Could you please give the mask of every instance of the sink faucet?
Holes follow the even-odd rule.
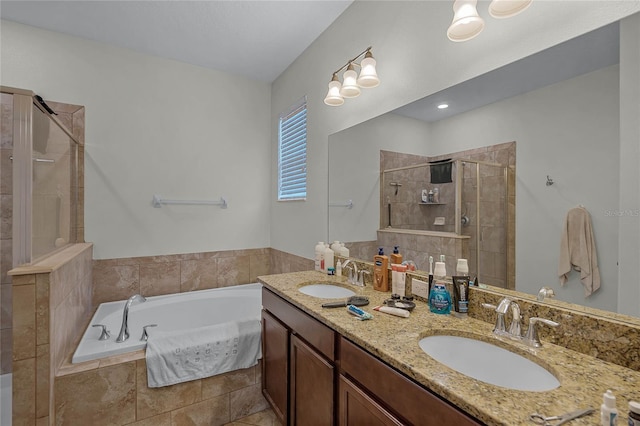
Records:
[[[356,263],[351,260],[352,259],[347,259],[343,265],[342,266],[343,269],[347,269],[348,271],[348,282],[351,284],[357,284],[358,269],[357,268]]]
[[[537,348],[541,347],[542,345],[539,339],[536,326],[537,323],[542,323],[553,327],[557,327],[560,325],[557,322],[543,318],[535,317],[531,317],[529,320],[529,327],[525,336],[524,337],[524,342],[528,345]]]
[[[363,269],[359,271],[356,285],[358,285],[364,287],[365,285],[365,276],[369,276],[370,275],[369,271]]]
[[[537,295],[537,300],[540,301],[544,301],[545,297],[548,298],[553,298],[555,295],[554,290],[548,287],[542,287],[539,291]]]
[[[125,341],[129,338],[128,321],[128,316],[129,310],[131,306],[135,300],[139,300],[141,303],[146,301],[146,298],[138,294],[135,294],[129,298],[125,304],[123,312],[123,318],[121,328],[118,336],[116,340],[117,343],[121,343]]]
[[[522,338],[521,327],[521,314],[519,305],[514,301],[507,297],[504,297],[497,306],[483,302],[482,306],[486,308],[495,310],[497,314],[496,321],[493,332],[498,335],[503,335],[519,339]],[[508,330],[506,328],[505,320],[504,318],[509,309],[511,309],[512,315],[512,320]]]

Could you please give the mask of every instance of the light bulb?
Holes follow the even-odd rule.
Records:
[[[508,18],[516,15],[527,9],[531,4],[532,0],[493,0],[489,7],[489,12],[492,17],[500,19],[504,18]]]
[[[347,69],[343,75],[343,82],[342,87],[340,90],[340,95],[346,98],[353,98],[359,96],[361,92],[360,88],[357,84],[357,74],[354,69],[353,64],[350,63]]]
[[[344,98],[340,94],[341,84],[336,75],[334,74],[332,81],[328,85],[329,89],[327,94],[324,100],[324,103],[331,106],[339,106],[344,104]]]
[[[455,42],[460,42],[469,40],[477,36],[484,29],[484,21],[478,14],[476,8],[477,0],[456,0],[453,5],[454,15],[452,23],[448,29],[447,34],[448,38]]]
[[[378,86],[380,83],[376,70],[376,61],[373,57],[369,50],[365,56],[361,63],[361,71],[357,81],[358,86],[365,88],[372,88]]]

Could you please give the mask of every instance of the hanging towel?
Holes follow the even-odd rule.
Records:
[[[569,210],[567,214],[561,240],[558,274],[562,285],[566,283],[571,269],[580,272],[580,278],[585,290],[585,296],[588,296],[600,288],[600,275],[597,260],[596,248],[590,215],[584,207],[580,206]]]
[[[452,182],[452,166],[451,159],[447,159],[431,162],[430,163],[430,183],[435,184],[448,183]]]
[[[150,334],[146,349],[146,356],[148,387],[160,387],[211,376],[239,369],[248,368],[255,365],[261,356],[261,328],[259,319],[251,319],[207,326],[185,331],[180,331],[167,333],[157,332]]]

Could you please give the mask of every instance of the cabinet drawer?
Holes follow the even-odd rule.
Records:
[[[276,317],[288,327],[292,332],[312,346],[331,361],[335,360],[335,336],[334,331],[283,299],[269,290],[263,287],[262,294],[262,304],[264,308]]]
[[[360,384],[381,401],[392,411],[412,424],[424,426],[433,425],[441,426],[448,425],[457,426],[482,424],[399,373],[381,361],[344,338],[340,338],[340,370]]]

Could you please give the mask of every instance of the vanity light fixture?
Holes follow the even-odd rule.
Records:
[[[469,40],[477,36],[484,28],[484,20],[479,16],[476,8],[477,0],[455,0],[453,5],[454,17],[452,22],[447,31],[447,35],[449,39],[455,42],[460,42]],[[493,0],[489,6],[489,13],[492,17],[500,19],[514,16],[522,12],[530,6],[532,0]]]
[[[341,106],[344,102],[344,98],[353,98],[359,96],[361,92],[361,88],[370,88],[378,86],[380,82],[376,70],[376,62],[371,52],[371,47],[368,48],[352,59],[333,73],[331,81],[328,85],[329,89],[324,101],[325,104],[332,106]],[[343,81],[341,84],[338,73],[347,68],[343,75]],[[360,72],[359,77],[355,69],[356,66],[360,67]],[[355,62],[362,56],[365,56],[360,63]]]

